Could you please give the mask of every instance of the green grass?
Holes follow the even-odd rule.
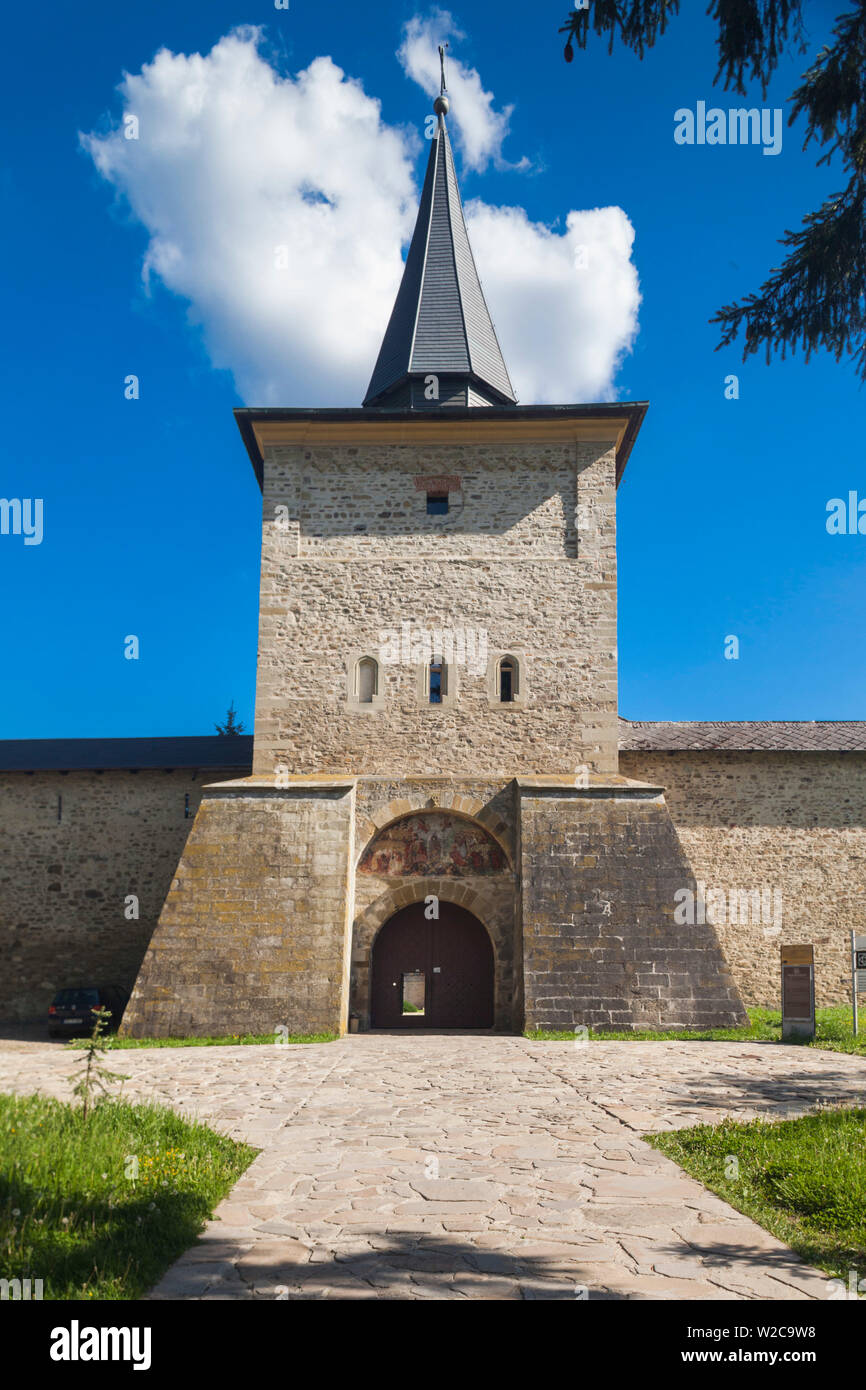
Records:
[[[750,1009],[750,1026],[702,1030],[654,1030],[620,1031],[589,1030],[590,1041],[626,1040],[631,1041],[655,1040],[714,1041],[742,1040],[781,1043],[781,1011],[755,1007]],[[816,1039],[812,1042],[802,1042],[793,1044],[866,1056],[866,1018],[862,1018],[858,1037],[854,1039],[850,1006],[834,1006],[816,1010]],[[574,1041],[574,1031],[542,1030],[528,1031],[525,1036],[534,1040]]]
[[[108,1050],[173,1047],[247,1045],[278,1045],[275,1033],[263,1035],[237,1035],[213,1037],[193,1037],[138,1039],[109,1034],[105,1039],[105,1045]],[[288,1035],[283,1042],[287,1044],[301,1044],[324,1043],[336,1040],[338,1035],[334,1033],[321,1033],[310,1035]],[[81,1047],[88,1040],[84,1038],[70,1039],[69,1047]]]
[[[83,1122],[81,1109],[41,1095],[23,1096],[0,1095],[0,1273],[1,1277],[42,1279],[44,1299],[83,1300],[135,1299],[155,1283],[174,1260],[193,1243],[207,1218],[254,1158],[258,1150],[219,1135],[203,1125],[185,1121],[168,1108],[106,1100]]]
[[[859,1279],[866,1278],[866,1108],[850,1110],[828,1110],[787,1121],[726,1121],[716,1126],[704,1125],[649,1137],[649,1142],[730,1204],[789,1245],[798,1255],[848,1284],[849,1271],[857,1270]],[[736,1157],[739,1172],[731,1162]]]

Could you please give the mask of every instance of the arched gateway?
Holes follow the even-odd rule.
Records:
[[[464,907],[439,899],[439,918],[426,918],[424,902],[413,903],[394,914],[382,927],[372,949],[371,1023],[374,1028],[492,1028],[494,1019],[494,959],[491,941],[482,923]]]

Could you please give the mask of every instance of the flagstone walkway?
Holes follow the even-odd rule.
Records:
[[[790,1251],[643,1142],[642,1134],[725,1117],[793,1116],[825,1103],[866,1104],[866,1059],[815,1050],[746,1043],[543,1043],[492,1035],[366,1034],[323,1045],[124,1051],[125,1097],[152,1097],[263,1149],[195,1244],[171,1269],[150,1296],[162,1299],[314,1298],[553,1299],[565,1298],[820,1299],[828,1297],[828,1276],[801,1263]],[[0,1088],[68,1096],[69,1053],[45,1043],[0,1042]]]

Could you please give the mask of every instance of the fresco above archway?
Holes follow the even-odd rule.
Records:
[[[496,873],[509,867],[502,847],[480,826],[445,811],[412,815],[392,823],[379,833],[363,855],[357,871],[387,877],[423,876],[454,877],[469,874]]]

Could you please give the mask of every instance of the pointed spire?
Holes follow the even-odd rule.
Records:
[[[429,409],[446,406],[514,405],[516,399],[479,279],[465,225],[452,148],[444,119],[450,108],[445,85],[444,50],[439,47],[442,75],[440,94],[433,103],[439,126],[434,134],[417,219],[397,297],[364,402],[364,407]]]

